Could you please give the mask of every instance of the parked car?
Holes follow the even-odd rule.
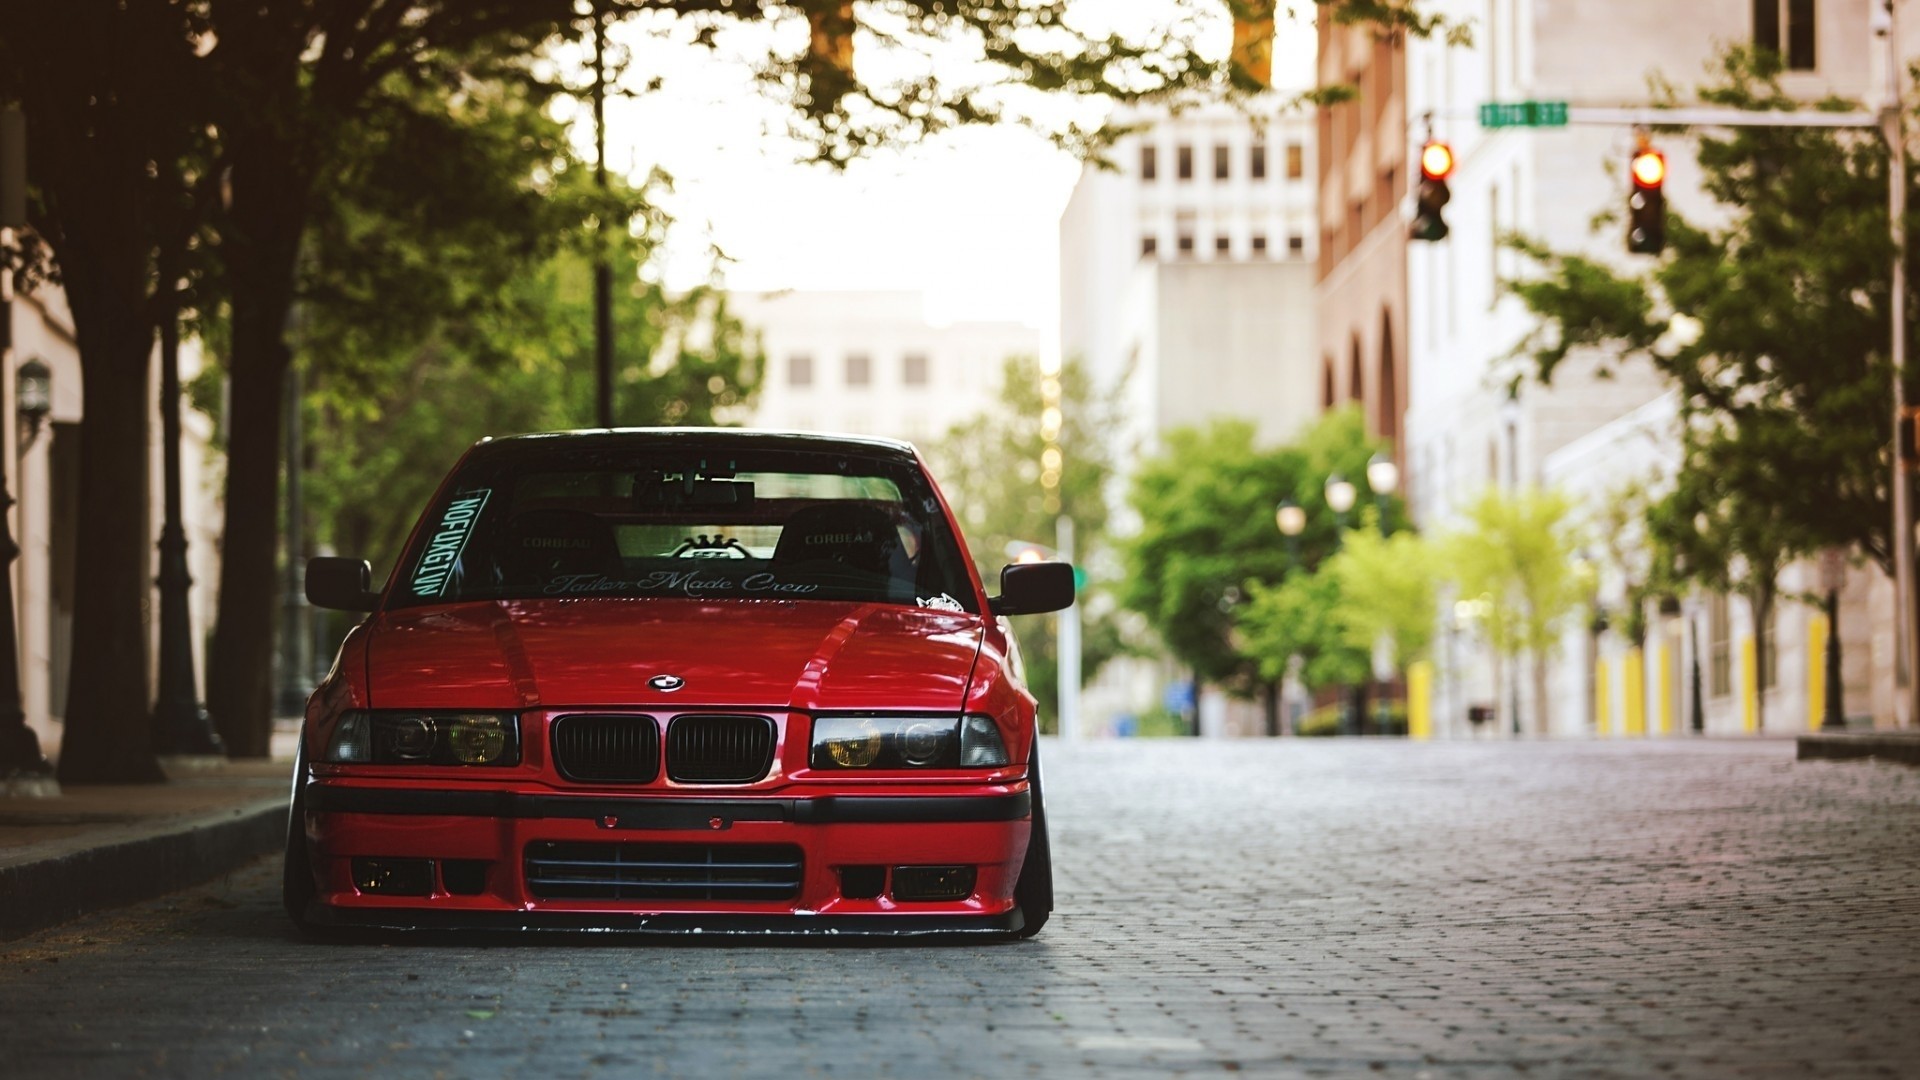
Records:
[[[346,638],[331,671],[309,700],[301,734],[285,863],[285,906],[302,927],[472,928],[844,934],[1037,933],[1052,909],[1052,879],[1032,699],[1005,616],[1054,611],[1073,602],[1072,568],[1061,562],[1006,566],[989,597],[944,500],[910,444],[868,438],[700,429],[646,429],[519,436],[475,444],[440,487],[381,590],[362,559],[313,558],[305,587],[315,605],[370,613]]]

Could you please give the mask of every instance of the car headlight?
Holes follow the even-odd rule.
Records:
[[[823,716],[814,720],[810,758],[811,768],[832,770],[855,769],[967,768],[998,767],[1008,764],[1008,756],[999,729],[990,717],[979,715],[960,717],[932,716]]]
[[[389,710],[344,712],[334,727],[323,760],[330,763],[510,766],[519,763],[518,716],[512,713]]]

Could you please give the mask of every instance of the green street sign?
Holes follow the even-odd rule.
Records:
[[[1479,123],[1484,128],[1527,127],[1559,127],[1568,124],[1568,103],[1564,101],[1525,101],[1508,103],[1486,103],[1479,106]]]

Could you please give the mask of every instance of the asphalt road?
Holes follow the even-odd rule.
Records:
[[[1875,763],[1795,763],[1787,741],[1424,745],[1328,740],[1213,743],[1145,741],[1047,749],[1061,909],[1033,942],[945,947],[550,941],[493,944],[405,940],[320,946],[300,941],[279,913],[274,867],[262,863],[222,883],[17,941],[0,950],[0,1076],[962,1076],[1252,1073],[1279,1076],[1920,1076],[1920,771]]]

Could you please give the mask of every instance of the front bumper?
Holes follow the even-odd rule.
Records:
[[[305,835],[318,891],[307,920],[318,925],[403,929],[585,930],[618,932],[883,936],[1017,932],[1024,922],[1012,896],[1031,828],[1031,794],[1025,782],[976,786],[934,793],[845,792],[721,797],[399,787],[310,779],[303,790]],[[723,856],[731,845],[792,845],[802,863],[794,895],[775,900],[674,897],[572,898],[541,895],[530,881],[529,860],[534,848],[555,845],[702,845]],[[850,867],[961,866],[975,868],[974,888],[964,898],[906,901],[890,894],[850,895],[842,872]],[[353,862],[368,858],[478,867],[479,890],[452,891],[437,873],[428,895],[397,895],[358,888]]]

